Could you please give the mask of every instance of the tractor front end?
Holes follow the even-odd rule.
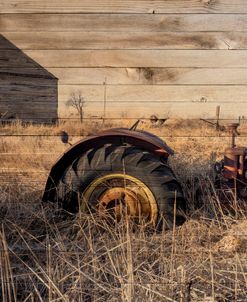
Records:
[[[242,200],[247,199],[247,147],[242,147],[236,146],[235,141],[236,136],[240,134],[237,130],[239,124],[228,124],[228,129],[231,134],[230,137],[231,141],[230,143],[230,147],[226,148],[224,154],[224,159],[221,161],[216,163],[215,166],[216,177],[215,186],[218,191],[220,196],[223,194],[225,197],[230,195],[234,197],[235,201],[237,198]],[[224,198],[223,203],[227,202]]]

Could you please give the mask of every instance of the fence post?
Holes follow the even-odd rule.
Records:
[[[216,108],[216,130],[218,131],[220,127],[219,123],[220,115],[220,108],[219,104]]]

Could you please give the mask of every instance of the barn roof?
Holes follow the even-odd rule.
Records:
[[[20,49],[0,33],[0,75],[21,76],[36,78],[40,78],[51,79],[57,80],[57,78],[51,73],[27,55]]]

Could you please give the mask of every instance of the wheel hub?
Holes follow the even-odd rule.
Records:
[[[101,216],[105,216],[108,214],[113,214],[118,221],[124,216],[128,216],[132,218],[144,219],[152,224],[156,223],[158,211],[156,201],[152,192],[142,181],[132,176],[124,174],[111,174],[100,177],[92,182],[84,192],[82,197],[89,203],[96,202],[92,200],[96,192],[97,200],[96,208]],[[102,193],[97,196],[97,191]]]

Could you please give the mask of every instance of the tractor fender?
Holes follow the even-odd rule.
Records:
[[[134,146],[139,147],[152,153],[158,154],[159,156],[167,158],[175,152],[162,140],[158,137],[150,133],[145,131],[135,130],[135,131],[123,128],[118,128],[99,132],[98,134],[89,136],[86,138],[81,140],[75,144],[64,153],[56,162],[52,167],[48,178],[46,184],[45,189],[42,200],[45,201],[55,201],[56,192],[56,188],[59,180],[64,171],[72,164],[74,160],[82,154],[91,149],[96,147],[100,147],[106,144],[129,144]]]

